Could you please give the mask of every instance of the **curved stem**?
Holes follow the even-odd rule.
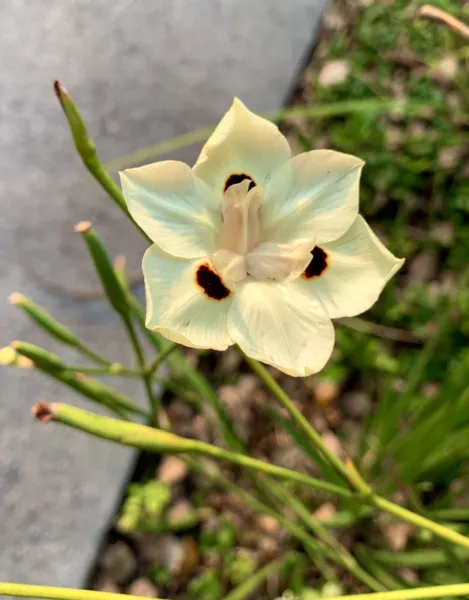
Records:
[[[125,422],[62,403],[49,403],[40,401],[34,408],[34,415],[45,423],[53,420],[101,438],[152,452],[194,453],[209,456],[248,468],[258,472],[277,476],[285,480],[300,483],[315,490],[320,489],[347,498],[354,498],[353,493],[345,488],[317,479],[308,475],[256,459],[193,439],[181,437],[163,430],[132,422]]]
[[[286,410],[292,419],[306,435],[321,454],[343,477],[346,481],[350,482],[350,472],[345,464],[327,446],[320,435],[308,421],[290,398],[273,378],[265,367],[255,360],[249,357],[240,349],[242,355],[253,371],[257,374],[269,391],[273,394]],[[368,492],[370,488],[366,487],[359,491]]]
[[[15,583],[4,583],[0,582],[0,596],[30,597],[54,600],[124,600],[142,600],[144,597],[132,595],[125,595],[114,593],[66,588],[35,585],[30,585]]]
[[[222,448],[201,442],[192,443],[191,451],[223,460],[264,473],[276,476],[282,479],[303,484],[314,489],[319,489],[339,495],[346,498],[353,498],[353,493],[346,489],[331,483],[317,479],[302,473],[249,457],[236,452],[231,452]]]
[[[331,597],[327,600],[418,600],[434,598],[465,596],[469,595],[469,583],[445,585],[438,586],[400,590],[396,591],[382,592]],[[305,600],[308,600],[308,595],[305,595]]]

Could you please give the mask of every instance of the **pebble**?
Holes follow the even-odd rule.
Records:
[[[399,570],[399,574],[405,582],[406,582],[412,586],[418,583],[419,582],[419,578],[416,572],[412,569],[407,567],[404,567]]]
[[[359,390],[346,393],[342,398],[342,405],[345,413],[351,417],[358,419],[361,419],[365,417],[371,412],[372,400],[368,393]]]
[[[275,554],[278,548],[278,542],[271,537],[267,536],[261,536],[258,540],[258,546],[260,550],[268,554]]]
[[[413,533],[415,529],[413,525],[403,522],[394,522],[383,524],[381,528],[383,535],[390,547],[395,553],[403,550],[407,547],[409,538]]]
[[[151,581],[145,577],[141,577],[133,581],[127,589],[126,593],[132,595],[144,597],[149,598],[157,598],[159,595],[159,591]]]
[[[421,281],[429,281],[435,278],[438,268],[438,256],[436,252],[432,251],[425,251],[420,253],[411,260],[408,272],[408,282]]]
[[[461,160],[462,152],[461,148],[452,146],[454,147],[449,147],[443,148],[439,151],[438,156],[438,163],[442,168],[451,169],[457,166]]]
[[[164,565],[172,572],[178,572],[183,561],[185,552],[180,538],[170,534],[157,535],[151,534],[144,534],[139,541],[140,553],[143,560],[151,564],[155,563]]]
[[[457,73],[458,69],[458,62],[452,57],[448,56],[441,59],[429,72],[430,76],[440,83],[449,83],[453,81]]]
[[[328,406],[335,401],[339,393],[339,386],[336,382],[323,381],[319,381],[314,388],[314,393],[316,402],[319,406],[324,407]]]
[[[329,87],[343,83],[347,78],[350,71],[348,62],[344,60],[334,60],[326,63],[321,70],[318,77],[318,84],[324,87]]]
[[[170,485],[181,482],[187,475],[189,469],[185,462],[181,459],[175,456],[168,456],[163,457],[157,471],[157,478],[161,481]]]
[[[101,564],[107,575],[116,583],[120,585],[128,582],[137,568],[137,560],[133,552],[125,542],[121,541],[119,541],[109,546],[104,552]]]
[[[315,517],[322,522],[330,520],[336,513],[336,507],[330,501],[321,505],[314,513]]]
[[[450,222],[441,222],[433,225],[430,231],[430,236],[432,240],[436,241],[445,247],[450,247],[453,245],[456,233],[454,224]]]
[[[277,520],[267,515],[259,515],[257,519],[258,526],[264,533],[272,535],[279,531],[279,525]]]
[[[194,513],[194,509],[191,503],[185,498],[181,498],[174,503],[174,505],[169,508],[166,513],[166,516],[169,523],[176,523],[181,522],[185,520]]]
[[[98,575],[98,576],[94,583],[92,587],[93,590],[109,593],[119,593],[119,589],[117,585],[110,577],[106,576]]]

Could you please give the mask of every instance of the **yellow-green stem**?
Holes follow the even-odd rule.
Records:
[[[56,587],[35,585],[30,585],[15,583],[4,583],[0,582],[0,596],[29,597],[56,600],[143,600],[143,596],[127,595],[95,591]]]
[[[437,536],[469,549],[469,538],[451,529],[413,512],[405,508],[391,502],[379,496],[373,494],[369,497],[369,501],[377,508],[415,525],[416,526],[430,531]]]
[[[217,447],[194,439],[184,438],[162,430],[135,423],[121,421],[62,403],[56,403],[38,402],[33,411],[38,419],[46,423],[53,420],[80,430],[98,437],[151,452],[196,453],[227,461],[263,473],[273,475],[285,480],[300,483],[315,490],[320,489],[347,498],[353,498],[352,492],[335,485],[304,474]]]
[[[469,596],[469,583],[462,584],[458,584],[419,588],[394,591],[362,594],[356,594],[344,596],[337,596],[328,598],[328,600],[420,600],[433,598]],[[304,595],[304,600],[308,600],[308,595]]]
[[[319,433],[312,426],[277,382],[273,378],[266,368],[262,364],[246,355],[241,349],[240,351],[252,370],[256,373],[267,388],[277,399],[287,411],[291,418],[302,430],[325,459],[343,476],[346,481],[349,481],[349,474],[345,465],[326,445]]]
[[[343,462],[329,450],[319,434],[311,425],[289,397],[273,378],[266,368],[255,360],[243,354],[245,359],[264,384],[285,408],[292,419],[304,432],[323,455],[338,471],[351,486],[362,494],[362,501],[373,505],[377,508],[424,529],[431,531],[434,535],[469,549],[469,538],[464,536],[453,530],[441,525],[372,493],[371,488],[362,478],[351,461]]]

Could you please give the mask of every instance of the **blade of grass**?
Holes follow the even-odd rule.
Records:
[[[384,113],[405,114],[417,111],[424,106],[422,102],[407,99],[397,100],[393,98],[344,101],[322,105],[296,107],[272,111],[263,115],[271,121],[281,122],[293,117],[304,117],[319,118],[350,114],[363,112],[379,114]],[[141,148],[130,154],[116,158],[106,164],[106,168],[111,171],[118,171],[131,165],[152,159],[157,157],[206,140],[213,131],[215,127],[205,127],[195,131],[180,135],[152,146]]]
[[[294,555],[292,554],[288,554],[282,559],[273,561],[264,566],[227,594],[224,596],[223,600],[242,600],[248,596],[251,596],[264,582],[267,579],[274,574],[280,571],[281,572],[290,564]]]

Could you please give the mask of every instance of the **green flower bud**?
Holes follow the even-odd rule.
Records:
[[[79,223],[75,226],[75,230],[83,235],[92,259],[106,295],[110,303],[118,313],[127,319],[129,314],[130,310],[126,295],[116,274],[111,261],[101,241],[89,221]]]
[[[71,330],[57,321],[48,313],[37,305],[32,301],[21,294],[17,293],[12,293],[9,299],[10,303],[18,306],[40,327],[54,337],[69,345],[76,347],[80,347],[80,341]]]

